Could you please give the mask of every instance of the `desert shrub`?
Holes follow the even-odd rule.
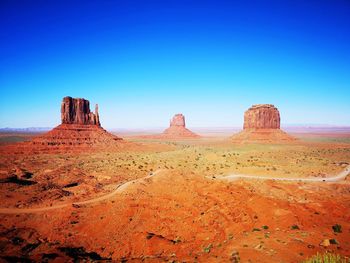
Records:
[[[335,225],[333,225],[332,228],[335,233],[341,233],[342,232],[342,228],[341,225],[337,224]]]
[[[337,240],[335,239],[330,239],[329,242],[330,240],[330,244],[335,244],[335,245],[339,244]]]
[[[328,253],[321,254],[317,253],[317,254],[303,261],[303,263],[349,263],[350,261],[348,258],[343,258],[345,257],[336,254]]]
[[[291,228],[293,230],[299,230],[300,229],[298,225],[292,225]]]
[[[209,245],[203,248],[203,250],[205,253],[209,253],[213,247],[212,243],[211,245],[210,243]]]

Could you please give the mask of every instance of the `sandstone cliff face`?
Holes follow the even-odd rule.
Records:
[[[185,118],[183,114],[177,114],[171,119],[170,123],[170,127],[172,126],[176,126],[185,127]]]
[[[99,116],[98,111],[98,106],[96,103],[95,113],[90,111],[90,105],[89,101],[81,98],[64,97],[61,106],[61,120],[62,124],[68,124],[91,125],[96,125],[100,126]]]
[[[278,110],[274,105],[268,104],[257,104],[259,105],[254,105],[245,112],[244,117],[244,129],[280,129],[280,115]]]

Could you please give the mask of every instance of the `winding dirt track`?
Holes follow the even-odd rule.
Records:
[[[308,182],[335,182],[340,181],[345,179],[346,177],[350,172],[350,165],[348,165],[345,169],[335,176],[323,178],[300,178],[280,177],[264,176],[254,175],[236,174],[232,174],[224,176],[217,176],[215,179],[232,181],[240,179],[248,179],[269,180],[287,181]]]
[[[143,180],[149,178],[157,174],[162,170],[158,170],[145,177],[137,179],[118,185],[115,190],[105,195],[84,201],[67,203],[53,206],[46,207],[32,208],[0,208],[0,214],[17,214],[32,213],[43,212],[51,210],[58,209],[74,205],[82,205],[100,202],[110,198],[119,193],[123,192],[129,185]],[[214,179],[232,181],[240,179],[247,179],[270,180],[286,181],[309,182],[336,182],[345,179],[350,172],[350,164],[344,170],[335,176],[331,177],[323,178],[295,178],[281,177],[261,176],[255,175],[233,174],[225,176],[218,176]]]
[[[83,201],[78,202],[74,202],[57,205],[47,207],[31,208],[0,208],[0,214],[17,214],[32,213],[43,212],[62,208],[74,205],[82,205],[100,202],[110,198],[117,194],[122,192],[130,185],[139,181],[149,178],[157,174],[162,170],[158,170],[152,173],[151,173],[145,177],[126,182],[118,185],[117,186],[115,190],[107,194],[91,199]]]

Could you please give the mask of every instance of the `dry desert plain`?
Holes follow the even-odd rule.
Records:
[[[328,251],[350,257],[350,179],[345,176],[334,182],[323,181],[344,171],[350,163],[350,132],[340,134],[329,132],[325,135],[298,133],[299,140],[282,144],[249,144],[235,143],[225,136],[204,136],[198,139],[176,140],[156,139],[122,135],[130,145],[121,149],[69,152],[11,151],[5,140],[21,140],[23,134],[1,134],[0,158],[1,194],[0,221],[0,261],[21,262],[66,262],[83,260],[90,261],[99,260],[125,262],[301,262],[312,255]],[[318,179],[314,182],[306,181],[271,180],[271,178]],[[233,178],[236,174],[254,175],[262,178]],[[27,140],[31,136],[23,135]]]

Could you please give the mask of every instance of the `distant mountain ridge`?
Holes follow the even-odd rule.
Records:
[[[308,132],[312,133],[313,132],[319,133],[326,132],[350,132],[350,126],[340,125],[321,125],[305,124],[301,125],[293,124],[289,124],[280,126],[288,132],[302,132],[300,133]],[[192,127],[193,131],[200,133],[229,133],[241,131],[243,127],[233,126],[231,127]],[[114,133],[126,134],[131,133],[152,133],[161,131],[164,128],[157,127],[153,128],[118,128],[106,129]],[[7,127],[3,128],[0,128],[0,133],[12,132],[35,133],[46,132],[52,129],[52,127],[36,127],[16,128]]]
[[[24,132],[28,133],[33,132],[44,132],[48,131],[52,129],[51,127],[36,127],[18,128],[14,128],[6,127],[4,128],[0,128],[0,132]]]

